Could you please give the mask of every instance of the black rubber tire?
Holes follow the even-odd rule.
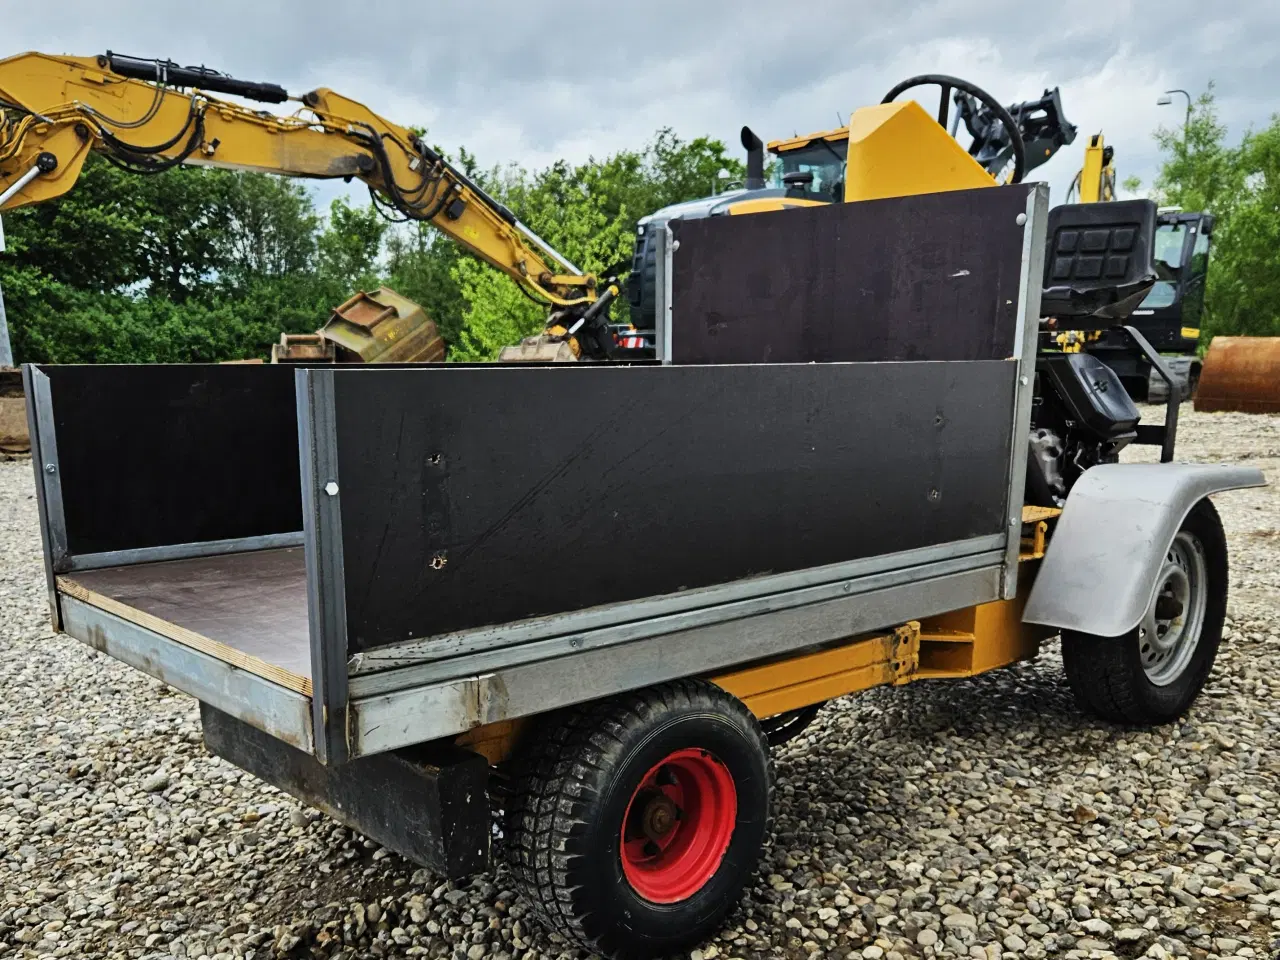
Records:
[[[625,960],[664,956],[698,943],[719,930],[756,868],[771,823],[773,778],[767,742],[758,722],[739,700],[706,681],[679,680],[556,714],[534,734],[526,755],[516,761],[515,784],[504,825],[506,855],[519,889],[543,924],[590,951]],[[731,772],[738,797],[737,817],[728,849],[716,872],[694,895],[675,904],[655,904],[638,896],[624,877],[620,852],[621,825],[629,800],[646,773],[672,751],[695,746],[712,752]]]
[[[1181,675],[1167,686],[1156,686],[1147,676],[1141,663],[1137,630],[1120,638],[1107,638],[1064,630],[1062,648],[1066,674],[1075,699],[1080,708],[1108,721],[1137,726],[1157,726],[1175,721],[1187,712],[1203,688],[1214,663],[1222,635],[1227,600],[1228,560],[1225,536],[1220,519],[1210,500],[1201,500],[1191,511],[1180,527],[1196,536],[1204,548],[1208,581],[1204,619],[1195,652]]]
[[[806,730],[817,716],[825,701],[764,719],[761,724],[770,747],[779,747],[793,740]]]

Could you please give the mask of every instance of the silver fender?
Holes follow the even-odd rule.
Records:
[[[1257,468],[1198,464],[1104,464],[1088,470],[1073,486],[1052,536],[1023,614],[1023,621],[1105,637],[1119,637],[1137,627],[1156,590],[1155,581],[1163,559],[1186,516],[1202,498],[1221,491],[1266,485],[1265,477]]]

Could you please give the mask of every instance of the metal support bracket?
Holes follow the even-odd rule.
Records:
[[[656,358],[664,364],[670,364],[672,360],[672,286],[673,256],[676,245],[670,226],[663,224],[655,231],[655,281],[656,297],[655,336]]]
[[[1163,427],[1152,428],[1149,432],[1140,428],[1137,442],[1161,446],[1161,462],[1172,462],[1174,454],[1181,397],[1181,391],[1174,375],[1162,356],[1154,348],[1141,332],[1131,325],[1118,327],[1142,353],[1144,357],[1167,386],[1166,415]]]
[[[1001,595],[1003,599],[1013,599],[1017,591],[1019,554],[1021,545],[1021,518],[1018,512],[1023,501],[1026,469],[1026,440],[1030,427],[1035,378],[1035,362],[1039,324],[1048,212],[1048,186],[1036,183],[1028,193],[1025,212],[1017,217],[1016,226],[1024,232],[1018,299],[1018,323],[1012,359],[1016,364],[1016,377],[1012,411],[1013,428],[1008,473],[1009,482],[1007,505],[1006,548],[1002,574]]]
[[[334,402],[334,374],[333,370],[298,369],[295,381],[299,428],[299,444],[308,592],[308,615],[312,660],[313,718],[316,758],[321,764],[336,765],[346,762],[349,756],[347,647],[345,595]]]
[[[892,636],[892,654],[893,686],[902,685],[912,682],[919,668],[920,658],[920,622],[911,621],[894,629]]]

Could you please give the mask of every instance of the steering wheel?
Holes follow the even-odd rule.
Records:
[[[1017,123],[1007,109],[988,93],[970,82],[952,76],[928,74],[910,78],[898,84],[883,98],[882,103],[890,103],[906,91],[921,86],[939,86],[941,91],[937,119],[940,125],[954,136],[954,129],[947,124],[954,90],[963,93],[982,104],[1000,124],[1009,138],[1014,160],[1014,170],[1006,183],[1020,183],[1026,171],[1026,155],[1025,144]],[[971,155],[977,155],[992,138],[995,124],[989,124],[970,148]],[[975,136],[979,136],[979,132],[973,129],[972,119],[973,111],[961,111],[966,114],[966,125]]]

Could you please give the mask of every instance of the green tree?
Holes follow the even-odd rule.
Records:
[[[351,291],[359,287],[376,287],[378,280],[376,269],[383,239],[389,224],[371,204],[361,208],[351,206],[346,200],[338,198],[331,205],[328,223],[318,240],[319,264],[322,276],[339,287]]]
[[[1218,116],[1213,88],[1211,83],[1209,88],[1196,99],[1185,127],[1157,129],[1155,138],[1163,156],[1162,165],[1154,185],[1155,198],[1165,205],[1176,205],[1188,210],[1202,210],[1225,214],[1238,197],[1244,175],[1240,149],[1226,145],[1227,129]]]
[[[307,273],[313,269],[317,251],[317,236],[321,222],[307,190],[297,181],[269,175],[242,173],[232,175],[221,199],[220,220],[221,254],[218,268],[222,281],[235,287],[247,286],[264,279],[275,279]]]
[[[598,272],[630,259],[638,219],[669,204],[708,195],[722,168],[738,179],[745,175],[742,164],[728,156],[724,144],[706,137],[684,142],[669,130],[661,130],[642,151],[622,151],[607,158],[573,166],[561,162],[535,174],[514,166],[492,170],[482,178],[483,185],[568,259],[585,271]],[[464,305],[464,316],[456,339],[451,338],[451,360],[491,360],[503,346],[539,331],[546,317],[546,308],[531,301],[511,282],[473,258],[462,257],[452,270]]]
[[[1160,203],[1213,213],[1216,219],[1208,272],[1204,314],[1201,324],[1203,345],[1217,334],[1280,335],[1280,227],[1280,116],[1273,116],[1267,128],[1246,132],[1237,146],[1228,144],[1228,132],[1217,113],[1212,85],[1194,103],[1186,128],[1160,129],[1155,136],[1164,157],[1152,194]]]
[[[457,343],[463,324],[464,302],[454,270],[460,258],[465,256],[457,244],[426,223],[410,222],[388,230],[385,241],[387,285],[421,305],[431,319],[435,321],[447,343]]]
[[[181,302],[194,295],[213,279],[224,263],[225,247],[223,213],[228,191],[235,176],[232,172],[179,166],[162,174],[144,175],[128,174],[135,221],[141,230],[139,247],[140,277],[148,293]]]
[[[138,282],[143,271],[142,241],[145,229],[145,206],[131,189],[134,177],[91,153],[75,188],[58,200],[15,210],[4,215],[7,249],[0,257],[0,279],[5,272],[31,270],[54,281],[90,290],[111,291]]]

